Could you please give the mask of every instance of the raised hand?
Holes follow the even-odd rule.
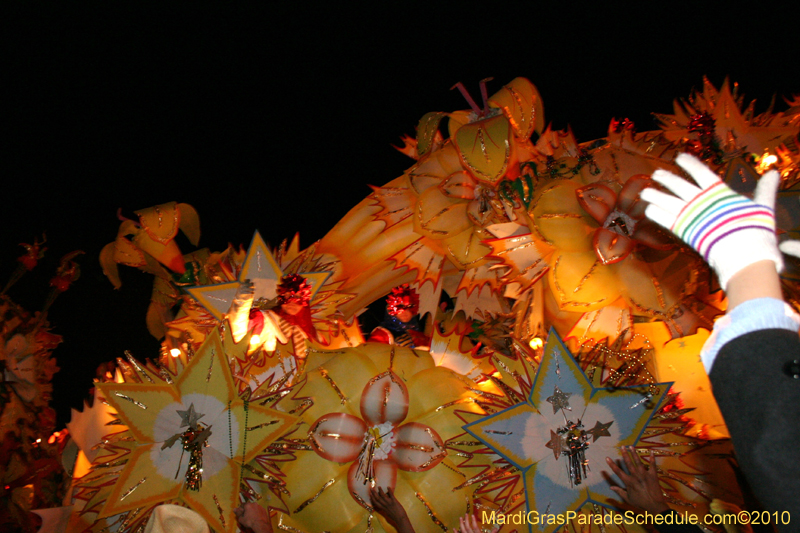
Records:
[[[699,160],[688,154],[680,154],[675,161],[695,180],[697,186],[665,170],[657,170],[651,177],[674,194],[668,194],[649,187],[641,192],[641,198],[650,203],[645,212],[647,217],[670,230],[701,254],[715,270],[724,289],[733,275],[750,265],[763,260],[773,260],[779,273],[783,267],[783,260],[777,244],[774,210],[776,192],[781,176],[775,171],[768,172],[760,178],[752,200],[731,190],[716,174]]]
[[[645,465],[632,447],[623,447],[622,454],[625,470],[609,458],[606,458],[608,465],[623,484],[624,488],[612,485],[611,489],[618,494],[624,503],[654,514],[661,513],[670,509],[663,495],[656,470],[655,458],[651,450],[649,465]]]
[[[368,490],[373,507],[376,511],[390,522],[393,527],[400,533],[415,533],[403,505],[396,498],[391,488],[387,488],[385,493],[381,487],[377,488],[373,487]]]

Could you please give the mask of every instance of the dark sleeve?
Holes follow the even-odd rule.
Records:
[[[800,379],[793,377],[800,374],[800,338],[797,333],[782,329],[758,330],[734,339],[722,347],[714,363],[710,376],[714,394],[729,430],[741,468],[753,490],[765,510],[791,513],[791,524],[781,527],[786,531],[800,531]]]

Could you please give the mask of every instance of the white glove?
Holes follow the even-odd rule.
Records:
[[[774,211],[775,199],[780,177],[777,171],[770,171],[760,178],[752,200],[735,192],[722,182],[719,177],[699,160],[688,154],[680,154],[675,161],[697,182],[698,187],[665,170],[655,170],[652,178],[670,190],[675,196],[650,188],[642,191],[641,198],[650,203],[644,211],[647,217],[670,230],[702,255],[715,271],[724,290],[733,275],[751,264],[764,260],[773,260],[779,273],[783,268],[783,260],[777,244]]]

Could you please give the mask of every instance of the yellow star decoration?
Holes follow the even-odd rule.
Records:
[[[158,382],[151,378],[143,383],[103,383],[97,385],[135,439],[135,444],[108,497],[99,516],[105,517],[167,501],[178,500],[199,513],[218,532],[236,532],[233,509],[239,505],[241,466],[252,460],[257,454],[289,430],[298,421],[296,417],[254,404],[247,403],[238,397],[226,354],[221,344],[219,330],[215,328],[174,383]],[[193,491],[187,477],[191,451],[184,443],[188,430],[200,430],[205,441],[199,448],[202,454],[199,487]],[[187,429],[185,423],[190,415],[197,427]]]
[[[284,273],[260,234],[257,230],[254,235],[242,268],[236,281],[189,288],[185,290],[220,322],[230,308],[237,291],[244,280],[252,280],[255,289],[254,302],[261,299],[271,300],[277,297],[277,286]],[[327,272],[299,272],[301,276],[309,281],[312,288],[312,300],[330,274]]]

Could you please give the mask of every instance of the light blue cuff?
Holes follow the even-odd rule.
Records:
[[[787,304],[781,300],[770,298],[761,298],[747,301],[738,306],[715,323],[713,332],[706,342],[701,352],[701,358],[707,373],[710,373],[715,359],[720,349],[726,344],[736,338],[755,331],[767,329],[785,329],[796,333],[800,327],[800,316]]]

